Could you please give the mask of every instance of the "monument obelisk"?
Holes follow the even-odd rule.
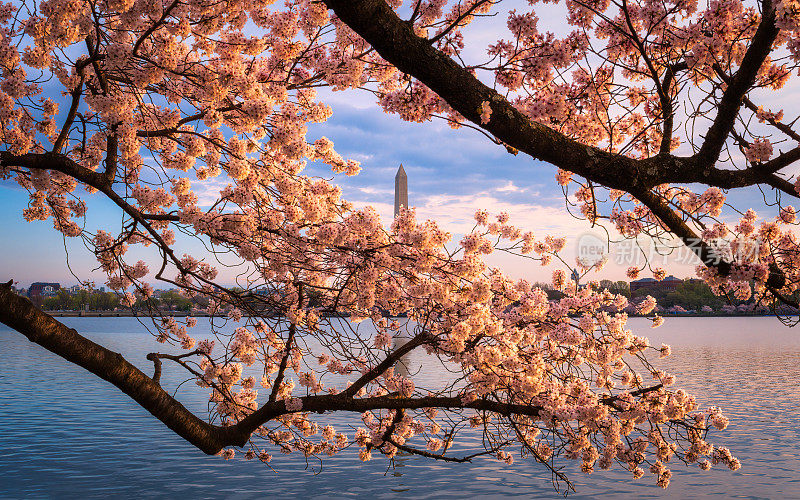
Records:
[[[401,163],[395,177],[395,189],[394,212],[395,219],[399,215],[401,206],[408,208],[408,194],[407,175]]]

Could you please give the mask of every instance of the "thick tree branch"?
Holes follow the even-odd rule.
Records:
[[[536,405],[514,404],[482,399],[466,402],[461,397],[427,396],[412,398],[399,397],[395,394],[363,398],[352,398],[344,393],[332,395],[318,395],[299,398],[302,402],[301,412],[322,412],[335,411],[362,412],[380,409],[389,409],[402,410],[432,408],[457,409],[469,409],[490,412],[505,416],[522,415],[533,417],[539,416],[543,408]],[[266,404],[231,428],[235,432],[240,435],[249,435],[264,423],[287,413],[285,401],[273,401]],[[630,392],[634,396],[640,396],[663,388],[660,384]],[[599,402],[615,409],[620,395],[604,397]]]
[[[728,276],[732,269],[732,264],[724,259],[710,246],[701,239],[678,214],[667,205],[665,201],[653,192],[636,193],[635,195],[667,228],[682,240],[685,245],[696,254],[702,263],[708,267],[715,268],[721,276]],[[766,284],[769,289],[780,289],[785,285],[786,279],[785,275],[776,267],[771,267]]]
[[[56,153],[28,153],[21,155],[15,155],[7,151],[0,151],[0,165],[11,167],[19,167],[38,170],[51,170],[60,172],[68,175],[79,181],[100,191],[106,189],[110,189],[110,183],[107,178],[103,173],[96,172],[82,166],[65,155]]]
[[[759,70],[769,54],[779,31],[775,24],[775,10],[771,0],[764,0],[762,4],[762,19],[739,68],[728,83],[718,106],[717,116],[705,136],[703,145],[695,156],[699,164],[705,167],[712,167],[717,160],[739,113],[745,94],[750,90],[756,79]]]
[[[666,227],[682,240],[685,245],[693,251],[703,264],[710,267],[716,267],[722,276],[730,273],[730,263],[725,261],[708,245],[700,238],[688,224],[657,195],[650,191],[634,194]]]
[[[663,81],[660,86],[659,98],[661,103],[663,123],[662,128],[662,136],[659,151],[662,154],[668,154],[672,148],[672,141],[674,125],[674,110],[672,100],[669,94],[675,78],[675,73],[680,69],[685,69],[685,64],[680,66],[672,66],[668,67],[665,73]]]
[[[774,174],[766,176],[765,183],[782,192],[788,195],[796,198],[800,197],[794,185],[785,179],[778,176]]]
[[[678,177],[672,182],[697,182],[725,189],[743,188],[759,184],[767,184],[773,186],[775,182],[774,178],[776,173],[800,160],[800,147],[796,147],[764,163],[758,163],[741,170],[728,170],[715,168],[702,170],[698,170],[699,175],[689,177]],[[797,195],[792,186],[787,194]],[[787,181],[786,185],[791,186]],[[784,190],[783,187],[778,189]]]

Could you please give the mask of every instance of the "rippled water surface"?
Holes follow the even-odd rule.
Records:
[[[518,459],[511,467],[489,459],[467,464],[447,464],[414,457],[400,457],[392,470],[382,458],[363,464],[349,451],[322,462],[307,462],[296,454],[275,456],[272,470],[256,463],[205,456],[182,440],[111,385],[66,362],[0,324],[0,497],[140,498],[177,496],[181,498],[350,497],[466,498],[487,497],[555,497],[548,473],[535,464]],[[752,498],[800,498],[800,328],[789,329],[770,318],[670,318],[662,328],[645,331],[653,344],[664,342],[673,345],[673,355],[660,365],[678,376],[678,384],[697,395],[702,404],[723,406],[732,423],[727,430],[711,439],[715,444],[729,446],[744,463],[740,471],[710,470],[673,464],[672,485],[665,491],[655,486],[650,473],[635,481],[619,470],[600,471],[586,477],[569,464],[578,493],[569,497],[591,498],[610,494],[618,498],[689,498],[710,496]],[[153,369],[143,357],[147,352],[162,349],[134,318],[61,318],[89,338],[119,352],[148,373]],[[206,391],[186,384],[179,389],[179,398],[195,411],[205,408]],[[632,319],[630,324],[638,334],[647,328],[646,320]],[[170,366],[165,364],[164,384],[175,383]],[[343,429],[352,419],[337,417],[329,421]],[[427,370],[424,376],[436,378],[436,371]]]

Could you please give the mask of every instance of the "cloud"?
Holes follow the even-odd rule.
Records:
[[[362,187],[358,189],[363,194],[371,196],[384,196],[388,197],[394,195],[394,191],[391,189],[387,189],[367,187]]]
[[[230,179],[224,176],[222,176],[201,181],[192,178],[192,188],[194,192],[198,197],[198,201],[197,205],[200,207],[209,207],[219,200],[221,190],[222,190],[231,183]]]
[[[509,181],[504,185],[495,189],[496,191],[501,192],[524,192],[526,189],[519,188],[519,187],[515,185],[512,181]]]
[[[512,224],[527,230],[563,233],[568,232],[574,232],[580,226],[585,225],[576,220],[564,211],[554,207],[531,203],[514,203],[494,194],[506,192],[510,190],[497,189],[493,192],[487,191],[465,195],[438,194],[424,197],[417,206],[418,217],[434,219],[453,233],[464,233],[470,230],[474,224],[474,214],[477,209],[484,209],[489,210],[491,214],[496,215],[502,212],[508,213]]]

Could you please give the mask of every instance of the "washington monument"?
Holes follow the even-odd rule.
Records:
[[[401,163],[395,177],[395,189],[394,212],[395,219],[399,215],[401,206],[408,208],[408,195],[407,176]]]

